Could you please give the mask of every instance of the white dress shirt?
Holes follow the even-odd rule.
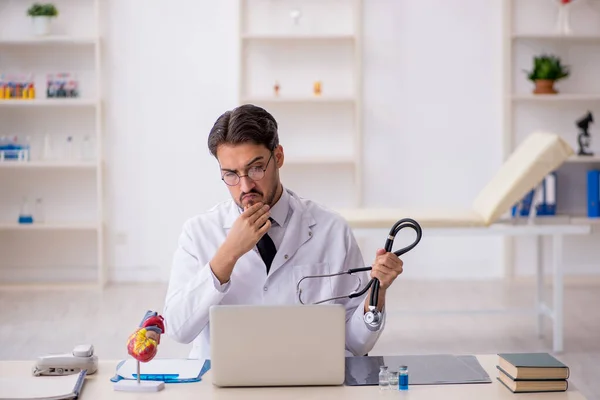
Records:
[[[276,244],[277,252],[268,275],[264,264],[256,248],[248,252],[237,261],[229,281],[222,285],[212,272],[209,262],[225,239],[230,228],[242,212],[232,199],[220,203],[208,211],[186,221],[174,257],[163,313],[166,325],[166,334],[180,343],[193,343],[190,358],[210,359],[209,307],[218,304],[300,304],[296,291],[297,284],[303,276],[327,274],[364,266],[363,258],[350,228],[342,217],[319,204],[300,197],[285,187],[281,198],[271,209],[272,225],[268,233]],[[368,329],[363,319],[365,299],[369,292],[359,298],[335,300],[346,307],[346,356],[364,355],[372,349],[379,337],[385,324],[385,312],[380,330],[374,332]],[[367,284],[370,278],[369,271],[356,274],[305,280],[302,285],[302,301],[309,303],[354,292],[357,286],[357,276],[361,281],[361,289]]]

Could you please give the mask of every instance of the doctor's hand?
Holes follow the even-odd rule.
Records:
[[[246,208],[234,223],[225,240],[227,247],[238,259],[253,248],[265,233],[267,233],[271,225],[269,218],[270,214],[269,206],[261,203],[257,203]]]
[[[376,256],[374,263],[372,265],[371,278],[377,278],[380,282],[380,289],[384,290],[391,286],[394,281],[403,271],[403,261],[392,252],[386,252],[385,249],[377,249]]]
[[[257,203],[244,210],[240,216],[236,219],[225,240],[209,263],[214,274],[221,284],[225,284],[229,281],[235,265],[240,258],[254,247],[260,239],[271,227],[269,207],[261,203]]]

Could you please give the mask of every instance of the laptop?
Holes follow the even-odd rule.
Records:
[[[345,373],[345,310],[342,305],[324,304],[322,305],[217,305],[210,308],[211,374],[213,385],[224,387],[273,386],[315,386],[340,385],[344,383]]]

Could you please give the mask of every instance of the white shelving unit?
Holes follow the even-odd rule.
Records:
[[[283,146],[286,157],[281,174],[284,185],[304,196],[332,207],[360,207],[362,203],[362,52],[361,44],[362,28],[362,0],[328,0],[300,2],[285,0],[239,0],[239,104],[253,104],[263,107],[273,114],[279,124],[280,142]],[[314,81],[321,81],[322,92],[319,96],[313,93]],[[277,96],[274,88],[276,82],[281,86]],[[335,24],[330,24],[333,17]]]
[[[569,17],[572,31],[569,35],[558,30],[557,23],[559,2],[540,0],[503,0],[504,118],[504,157],[508,157],[522,139],[534,130],[541,129],[561,134],[577,153],[579,148],[577,137],[579,132],[575,122],[590,110],[596,119],[600,116],[600,84],[596,72],[600,63],[600,3],[574,1]],[[600,167],[600,128],[592,123],[590,127],[592,156],[575,155],[557,171],[557,219],[565,219],[574,224],[586,223],[596,225],[600,219],[587,217],[587,188],[585,182],[585,170]],[[561,58],[562,63],[570,67],[571,76],[556,83],[558,94],[550,95],[533,94],[533,83],[528,81],[525,71],[529,71],[533,66],[533,56],[551,53]],[[508,277],[513,276],[517,240],[508,236],[505,240],[506,257],[505,270]]]
[[[36,92],[34,99],[0,99],[0,138],[18,138],[19,144],[28,142],[30,146],[30,159],[20,161],[9,159],[0,160],[0,185],[7,190],[0,190],[0,270],[0,285],[2,289],[35,287],[72,288],[103,287],[106,282],[106,271],[104,259],[104,238],[102,146],[103,141],[101,67],[100,0],[85,0],[74,2],[67,0],[53,1],[59,12],[47,36],[35,36],[26,11],[34,2],[0,0],[0,73],[33,75]],[[79,83],[79,96],[75,98],[47,98],[46,75],[58,73],[74,73]],[[19,217],[23,198],[27,198],[34,220],[32,224],[19,224]],[[42,214],[38,214],[35,204],[37,197],[43,200]],[[88,154],[84,154],[83,143],[85,138],[86,143]],[[71,138],[71,148],[66,147],[67,137]]]

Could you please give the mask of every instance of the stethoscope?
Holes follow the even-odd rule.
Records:
[[[362,283],[358,277],[358,284],[355,292],[348,295],[334,297],[318,301],[312,304],[319,304],[330,301],[339,299],[360,297],[364,294],[372,287],[368,309],[364,316],[364,321],[369,329],[375,331],[379,329],[382,322],[381,312],[377,310],[378,299],[380,284],[378,278],[372,278],[366,286],[362,290],[358,291]],[[406,253],[411,250],[420,242],[422,235],[422,231],[421,226],[414,220],[407,217],[396,222],[391,229],[384,246],[385,252],[391,252],[394,241],[397,234],[402,228],[411,228],[415,231],[417,236],[415,241],[411,244],[394,252],[395,255],[399,256]],[[299,286],[304,279],[317,278],[322,278],[357,273],[372,270],[372,266],[366,267],[355,268],[332,274],[305,276],[297,283],[297,290],[298,298],[301,304],[305,304],[301,299],[302,291]]]

